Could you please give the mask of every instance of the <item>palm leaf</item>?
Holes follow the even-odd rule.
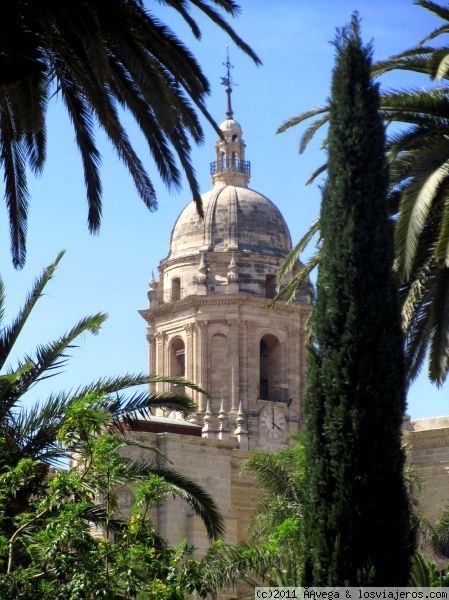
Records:
[[[215,502],[209,494],[201,487],[181,474],[163,465],[150,464],[142,461],[129,465],[129,473],[132,478],[140,478],[150,475],[156,475],[161,477],[175,488],[176,495],[186,501],[194,511],[204,522],[210,540],[220,538],[224,533],[224,524]]]
[[[2,331],[0,337],[0,369],[2,369],[10,354],[15,343],[36,303],[41,296],[45,287],[53,276],[58,265],[65,252],[60,252],[54,262],[44,269],[40,277],[36,280],[32,289],[27,297],[24,305],[10,326],[5,327]]]
[[[449,268],[439,269],[431,306],[431,320],[433,328],[431,341],[429,351],[429,376],[430,380],[436,382],[438,386],[443,384],[446,378],[449,366]]]
[[[0,164],[3,168],[5,187],[5,196],[10,224],[11,250],[14,266],[18,267],[23,265],[25,259],[28,201],[29,196],[27,187],[26,172],[26,149],[21,138],[21,133],[17,131],[8,96],[4,96],[0,101]]]
[[[314,171],[309,177],[306,182],[306,186],[311,184],[315,181],[317,177],[326,171],[328,167],[328,163],[325,163]]]
[[[255,451],[245,466],[251,470],[264,488],[273,496],[279,495],[288,503],[294,504],[298,506],[302,504],[304,498],[302,485],[304,473],[304,469],[303,450],[301,446],[292,457],[292,450],[288,450],[284,452],[280,451],[274,454],[263,450]]]
[[[103,313],[98,313],[95,315],[89,316],[82,319],[68,332],[55,341],[44,345],[39,345],[36,349],[34,360],[27,356],[24,361],[19,362],[18,367],[19,371],[24,364],[32,364],[31,368],[27,369],[19,380],[16,385],[15,393],[22,396],[30,387],[47,378],[54,375],[53,371],[60,368],[67,360],[66,350],[74,347],[73,342],[82,335],[88,332],[96,335],[107,318],[107,315]],[[16,369],[9,372],[14,372]]]
[[[439,230],[437,234],[437,240],[435,250],[435,258],[439,265],[443,267],[449,267],[449,177],[448,177],[445,186],[442,186],[439,201],[442,206],[441,211]]]
[[[5,198],[9,214],[13,263],[18,268],[25,262],[28,201],[26,171],[27,165],[36,173],[42,169],[45,157],[45,113],[47,100],[52,93],[61,95],[75,130],[75,139],[82,158],[88,205],[88,225],[91,232],[98,232],[101,220],[101,183],[99,171],[100,157],[94,138],[95,126],[102,128],[133,179],[139,194],[150,211],[158,207],[154,185],[127,136],[118,114],[119,104],[135,117],[148,142],[158,170],[168,187],[178,187],[181,179],[179,170],[173,159],[175,154],[186,175],[200,214],[201,208],[198,186],[191,162],[190,137],[197,144],[205,138],[197,111],[218,131],[218,127],[205,107],[205,99],[210,90],[208,81],[194,56],[176,34],[139,0],[109,0],[107,10],[97,0],[79,3],[42,3],[37,12],[27,3],[11,6],[4,13],[4,27],[8,34],[1,57],[0,161],[4,169]],[[197,38],[201,35],[199,24],[189,13],[189,7],[196,7],[203,16],[228,34],[235,44],[259,65],[260,61],[255,53],[238,35],[222,15],[221,10],[234,17],[240,10],[232,0],[170,0],[164,4],[177,11]],[[13,52],[8,45],[13,38]]]
[[[309,143],[312,139],[317,131],[324,125],[328,122],[329,118],[328,112],[320,119],[315,120],[306,130],[300,139],[299,153],[303,153],[305,151]]]
[[[236,546],[221,544],[211,548],[202,561],[204,577],[216,591],[235,587],[239,582],[243,582],[252,588],[262,585],[267,584],[267,574],[273,567],[273,563],[279,563],[282,559],[273,555],[265,545],[256,546],[243,543]]]
[[[289,119],[282,124],[278,129],[276,133],[281,133],[290,128],[297,125],[310,118],[324,113],[328,113],[329,109],[329,106],[325,106],[309,110],[299,114]]]
[[[430,0],[415,0],[416,5],[417,5],[430,11],[439,17],[445,20],[449,20],[449,9],[438,4]]]

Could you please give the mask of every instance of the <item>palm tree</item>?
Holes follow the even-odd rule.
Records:
[[[432,84],[428,89],[392,91],[381,95],[381,111],[385,122],[407,125],[389,136],[387,149],[390,171],[390,186],[391,214],[395,223],[395,269],[402,298],[403,326],[406,335],[405,344],[406,361],[409,382],[419,373],[428,352],[428,372],[430,380],[440,386],[444,382],[449,371],[449,248],[449,91],[448,85]],[[373,65],[373,74],[378,77],[387,71],[398,69],[429,75],[432,80],[449,80],[449,49],[423,46],[427,41],[449,32],[449,8],[426,0],[418,0],[414,3],[432,12],[447,22],[433,31],[417,47]],[[326,124],[328,119],[328,106],[323,106],[295,116],[280,127],[279,132],[312,118],[316,118],[300,138],[300,152],[304,151],[315,133]],[[319,223],[314,223],[295,248],[284,268],[285,273],[319,229]],[[304,269],[302,274],[308,274],[320,258],[318,251]],[[327,169],[324,164],[311,175],[308,184]],[[287,292],[294,294],[296,281],[291,284]]]
[[[72,406],[81,399],[94,396],[93,409],[100,410],[106,416],[102,426],[117,436],[126,446],[135,444],[130,433],[137,418],[146,418],[157,408],[169,408],[187,415],[193,408],[191,399],[185,395],[172,392],[150,393],[148,384],[161,381],[179,385],[180,380],[166,377],[127,374],[121,377],[103,378],[70,392],[52,393],[42,404],[34,404],[28,409],[22,405],[23,396],[42,380],[54,376],[67,361],[67,352],[81,335],[88,332],[97,333],[107,316],[101,313],[86,317],[77,323],[66,333],[54,341],[38,347],[33,355],[27,355],[13,366],[7,364],[16,341],[46,285],[52,277],[63,255],[61,252],[54,262],[46,268],[36,281],[22,309],[10,325],[3,324],[5,295],[3,284],[0,282],[0,470],[14,467],[23,459],[31,459],[41,465],[20,493],[3,502],[4,518],[10,521],[26,507],[31,497],[45,482],[50,466],[70,459],[78,449],[78,443],[62,445],[59,433]],[[223,522],[214,501],[201,487],[170,468],[153,462],[129,461],[129,472],[139,478],[153,474],[161,476],[176,489],[178,494],[185,499],[203,520],[211,538],[219,537],[223,532]],[[183,385],[201,391],[195,385],[182,381]]]
[[[9,215],[12,261],[17,268],[23,266],[26,253],[26,231],[28,210],[27,167],[37,174],[42,170],[45,158],[46,110],[49,99],[55,95],[61,97],[73,126],[77,145],[82,158],[88,203],[88,227],[91,232],[98,232],[101,219],[101,184],[99,172],[100,155],[94,139],[95,125],[101,127],[132,176],[138,192],[148,208],[153,211],[157,206],[154,186],[132,146],[117,112],[122,107],[130,112],[143,133],[162,180],[170,188],[178,188],[181,180],[176,157],[185,173],[200,213],[201,207],[199,191],[190,159],[191,140],[198,144],[203,138],[203,131],[198,119],[197,109],[217,129],[204,104],[209,84],[194,56],[170,28],[157,17],[154,7],[146,9],[142,0],[67,0],[63,2],[13,0],[3,7],[0,33],[0,165],[4,170],[6,203]],[[230,36],[235,43],[256,62],[260,62],[254,52],[240,38],[221,15],[217,8],[234,17],[240,11],[234,0],[171,0],[166,3],[183,18],[196,38],[201,36],[200,28],[189,12],[190,7],[195,7]]]

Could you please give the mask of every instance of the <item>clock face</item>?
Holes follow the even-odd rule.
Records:
[[[287,421],[283,409],[276,406],[272,403],[263,409],[260,418],[260,430],[268,440],[278,440],[285,439],[287,432]]]

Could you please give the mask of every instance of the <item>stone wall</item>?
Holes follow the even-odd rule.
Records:
[[[238,449],[235,441],[214,439],[171,433],[136,432],[133,436],[144,443],[156,445],[169,460],[167,465],[190,478],[203,487],[213,496],[224,518],[226,527],[226,542],[235,543],[244,539],[248,525],[260,499],[260,492],[250,471],[242,469],[242,464],[249,455],[247,451]],[[405,438],[408,451],[408,460],[421,483],[416,502],[422,516],[431,522],[435,522],[443,510],[449,507],[449,417],[416,420],[409,423]],[[174,545],[184,538],[202,554],[207,548],[209,543],[204,525],[185,503],[179,500],[171,500],[157,511],[156,522],[159,532]],[[154,460],[154,453],[134,447],[131,451],[135,458]]]
[[[236,442],[228,440],[224,441],[170,433],[160,433],[140,432],[133,435],[139,441],[156,446],[169,460],[166,465],[188,477],[208,491],[214,498],[224,519],[226,529],[225,540],[230,543],[236,543],[242,540],[260,499],[260,492],[251,473],[241,468],[249,453],[236,448]],[[209,543],[206,530],[201,520],[183,500],[171,499],[156,511],[154,516],[159,533],[167,539],[170,544],[176,545],[184,539],[197,549],[197,556],[201,555],[207,550]],[[127,450],[137,459],[154,460],[154,453],[140,448],[131,448]]]
[[[439,417],[412,421],[406,436],[406,441],[409,452],[409,460],[420,481],[421,488],[417,499],[421,514],[431,522],[435,522],[443,510],[449,507],[449,417]]]

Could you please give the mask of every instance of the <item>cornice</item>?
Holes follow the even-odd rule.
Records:
[[[183,444],[187,443],[196,446],[204,446],[220,448],[231,450],[235,448],[238,442],[232,439],[226,440],[213,439],[204,437],[198,437],[189,435],[170,432],[162,432],[158,433],[148,432],[144,432],[152,436],[156,436],[158,440],[163,440],[168,442],[171,444]]]
[[[268,308],[268,301],[263,298],[259,298],[246,295],[240,295],[231,294],[222,296],[216,295],[204,296],[192,295],[178,301],[161,305],[153,308],[144,309],[138,311],[141,316],[148,321],[152,318],[166,314],[175,314],[183,311],[187,308],[191,307],[193,312],[204,306],[251,306],[265,309],[269,315]],[[288,304],[284,302],[277,302],[275,306],[270,312],[274,314],[278,313],[297,314],[305,315],[309,313],[312,305],[304,304]]]
[[[167,257],[161,260],[159,264],[159,268],[161,271],[172,267],[176,265],[189,264],[193,265],[197,264],[202,254],[209,259],[217,260],[217,262],[228,262],[233,253],[239,259],[244,258],[246,261],[249,257],[246,251],[237,248],[232,248],[227,250],[223,250],[219,252],[198,249],[196,252],[180,256]],[[288,254],[266,254],[255,252],[251,252],[251,261],[258,262],[263,262],[269,264],[273,262],[278,264],[280,260],[284,261]]]
[[[439,448],[448,447],[448,457],[449,455],[449,428],[443,428],[432,430],[410,431],[406,432],[405,440],[410,446],[412,450],[422,449]]]

